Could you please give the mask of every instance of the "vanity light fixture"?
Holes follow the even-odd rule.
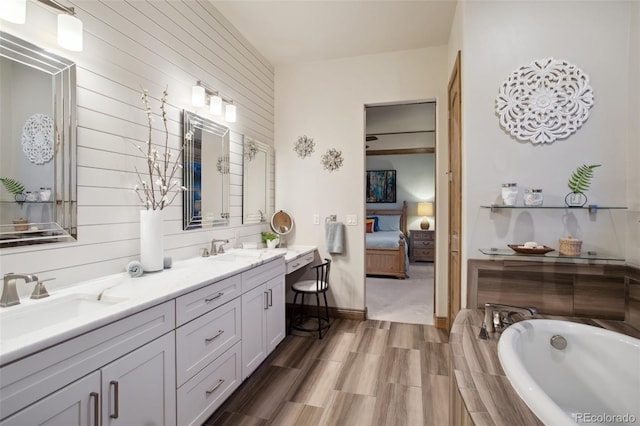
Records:
[[[26,0],[2,0],[0,3],[0,17],[4,20],[17,24],[24,24],[26,21]]]
[[[38,1],[59,11],[64,12],[58,16],[57,23],[57,40],[59,45],[64,48],[73,51],[83,51],[83,24],[81,20],[75,17],[75,9],[72,7],[68,7],[63,5],[56,0],[38,0]]]
[[[204,107],[208,101],[209,110],[212,115],[221,115],[223,102],[228,103],[225,107],[225,121],[230,122],[235,122],[237,118],[237,111],[232,99],[223,95],[220,91],[214,89],[207,85],[202,81],[198,80],[195,86],[192,87],[192,105],[195,107]]]

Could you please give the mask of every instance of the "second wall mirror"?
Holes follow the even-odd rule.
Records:
[[[183,158],[183,184],[187,189],[184,194],[183,207],[183,226],[185,230],[201,228],[225,226],[229,224],[229,177],[230,169],[229,146],[229,129],[211,120],[185,110],[183,116],[184,153]]]
[[[243,174],[243,224],[266,222],[271,214],[270,202],[271,192],[271,149],[268,145],[245,136],[243,149],[244,153]]]

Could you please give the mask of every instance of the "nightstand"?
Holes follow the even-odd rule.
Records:
[[[435,244],[435,234],[433,230],[410,230],[410,261],[427,261],[434,262]]]

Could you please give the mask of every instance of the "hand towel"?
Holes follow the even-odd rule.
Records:
[[[325,225],[325,241],[327,248],[327,252],[334,254],[342,254],[344,251],[344,226],[342,222],[327,222]]]

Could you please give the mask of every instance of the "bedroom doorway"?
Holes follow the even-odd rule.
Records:
[[[365,151],[367,176],[365,184],[367,217],[374,217],[376,225],[381,224],[383,229],[372,228],[365,236],[365,263],[367,270],[365,281],[365,303],[368,319],[419,324],[434,324],[434,292],[435,216],[418,216],[418,204],[435,203],[435,144],[436,102],[432,100],[387,104],[365,105]],[[389,231],[397,230],[402,233],[405,244],[401,243],[397,232],[386,242],[375,241]]]

